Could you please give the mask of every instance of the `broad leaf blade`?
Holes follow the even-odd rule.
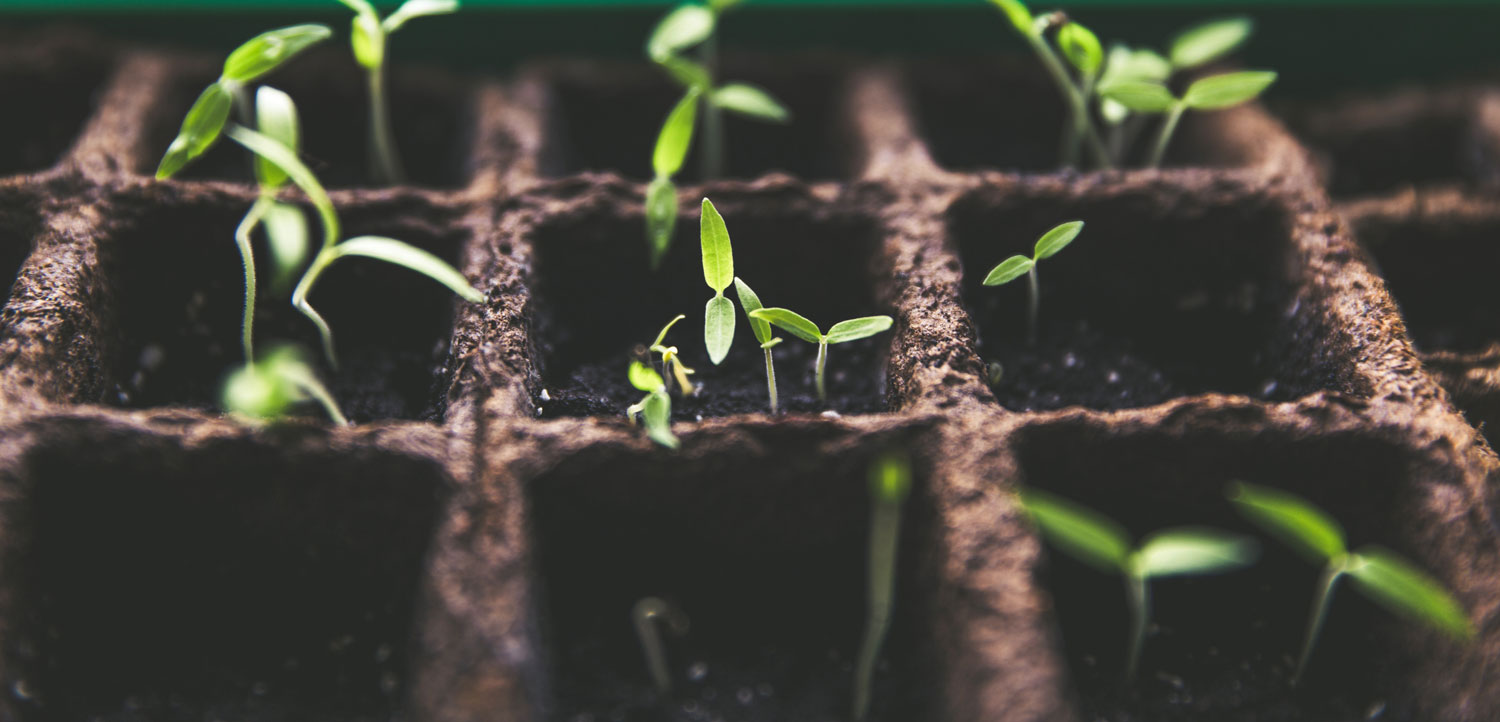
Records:
[[[746,116],[774,123],[788,123],[792,115],[782,104],[767,92],[752,85],[741,83],[728,83],[714,90],[709,100],[717,107]]]
[[[705,310],[705,326],[704,333],[705,343],[711,362],[716,365],[720,364],[727,355],[732,345],[735,327],[735,317],[733,304],[726,296],[718,295],[708,301]]]
[[[1034,490],[1020,492],[1022,506],[1046,538],[1067,554],[1102,571],[1119,573],[1125,571],[1130,549],[1129,539],[1124,529],[1114,522],[1092,510],[1047,493]]]
[[[1102,97],[1117,102],[1133,111],[1143,113],[1163,113],[1172,109],[1178,101],[1165,86],[1157,82],[1124,79],[1101,85],[1098,91]]]
[[[296,107],[288,94],[269,86],[261,86],[256,93],[256,123],[260,132],[296,153],[300,147],[300,127]],[[256,160],[256,170],[259,184],[264,188],[273,190],[279,188],[287,182],[288,176],[281,168],[257,155]]]
[[[826,336],[826,344],[837,344],[866,338],[888,330],[893,324],[893,319],[889,316],[882,315],[852,319],[838,322],[832,325]]]
[[[648,187],[646,201],[646,222],[647,238],[650,251],[650,264],[652,269],[657,268],[670,247],[678,215],[678,198],[676,188],[672,181],[664,177],[656,177]]]
[[[1034,266],[1034,260],[1017,254],[1005,260],[992,269],[983,281],[984,286],[996,286],[1005,284],[1029,272]]]
[[[1337,522],[1309,501],[1293,494],[1268,487],[1240,482],[1230,485],[1229,498],[1246,517],[1273,536],[1316,563],[1322,564],[1347,552],[1343,529]]]
[[[246,84],[275,69],[304,50],[330,37],[333,33],[328,27],[318,24],[302,24],[269,31],[253,38],[234,50],[227,58],[223,67],[222,79],[241,84]]]
[[[658,23],[648,40],[647,51],[649,57],[658,61],[698,44],[707,39],[712,34],[715,24],[715,14],[705,6],[694,4],[684,4],[671,11]]]
[[[1458,638],[1465,639],[1472,636],[1474,630],[1463,608],[1440,583],[1391,551],[1374,546],[1361,548],[1347,570],[1358,588],[1369,596],[1395,612],[1415,618]]]
[[[1183,101],[1188,107],[1198,110],[1211,110],[1227,108],[1252,100],[1259,95],[1276,80],[1277,74],[1272,71],[1242,71],[1206,77],[1193,83],[1184,94]]]
[[[823,343],[822,334],[819,328],[812,322],[799,314],[784,308],[764,308],[748,314],[753,318],[766,321],[772,325],[783,329],[792,335],[811,343]]]
[[[1244,17],[1231,17],[1206,22],[1184,31],[1172,41],[1170,53],[1172,65],[1180,69],[1194,68],[1214,61],[1238,49],[1248,38],[1253,30],[1253,21]]]
[[[765,344],[770,342],[772,335],[769,323],[762,319],[756,318],[750,315],[754,311],[762,309],[763,305],[758,297],[749,286],[736,276],[734,283],[741,306],[749,321],[758,343]]]
[[[309,229],[302,209],[292,204],[276,201],[266,210],[262,219],[272,260],[275,278],[278,286],[286,286],[307,258],[309,246]]]
[[[1098,72],[1103,62],[1103,49],[1096,35],[1086,27],[1076,22],[1069,22],[1058,31],[1057,42],[1064,55],[1075,68],[1084,76],[1091,76]]]
[[[1030,35],[1033,31],[1033,17],[1027,6],[1018,0],[991,0],[1003,12],[1018,31],[1025,35]]]
[[[1051,257],[1063,249],[1075,239],[1084,227],[1084,221],[1071,221],[1059,225],[1051,229],[1036,242],[1034,249],[1034,260],[1040,260]]]
[[[653,392],[644,402],[643,415],[648,435],[655,442],[671,449],[677,449],[680,443],[670,430],[671,401],[667,394],[660,392]]]
[[[696,120],[700,92],[691,88],[670,112],[665,121],[657,140],[653,154],[653,166],[656,176],[668,178],[674,175],[681,169],[690,145]]]
[[[630,383],[638,390],[649,393],[662,389],[665,385],[664,380],[656,370],[639,361],[632,361],[629,367],[628,376]]]
[[[733,282],[734,274],[732,248],[729,233],[722,217],[708,198],[704,198],[701,204],[700,227],[702,262],[705,281],[710,288],[717,292],[722,292]]]
[[[394,12],[389,15],[382,23],[383,30],[388,34],[396,31],[410,20],[418,17],[431,16],[455,13],[459,10],[460,4],[457,0],[408,0]]]
[[[484,294],[473,288],[462,274],[444,261],[431,253],[394,239],[375,236],[361,236],[343,241],[335,246],[340,256],[361,256],[381,260],[413,270],[445,285],[467,301],[478,303],[484,301]]]
[[[1147,539],[1135,555],[1136,570],[1146,577],[1156,577],[1221,573],[1249,566],[1258,556],[1258,546],[1252,538],[1208,528],[1185,527],[1156,533]]]
[[[172,142],[159,165],[156,174],[157,179],[170,178],[213,145],[223,130],[233,103],[232,93],[220,83],[216,82],[207,87],[200,95],[185,117],[179,133]]]

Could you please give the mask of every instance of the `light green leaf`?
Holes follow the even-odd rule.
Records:
[[[726,297],[719,294],[708,301],[705,310],[705,328],[704,333],[705,343],[711,362],[716,365],[720,364],[726,356],[732,344],[735,327],[735,317],[733,303]]]
[[[673,450],[679,447],[679,442],[670,429],[671,401],[667,394],[658,391],[651,394],[644,402],[643,416],[648,435],[655,442]]]
[[[678,214],[678,200],[676,188],[672,181],[663,177],[656,177],[648,187],[646,201],[646,222],[647,236],[650,252],[650,264],[653,269],[657,268],[670,247],[672,241]]]
[[[707,93],[711,88],[712,79],[707,69],[701,64],[679,56],[669,56],[657,62],[685,88]]]
[[[458,11],[460,4],[457,0],[408,0],[382,21],[382,28],[386,34],[395,32],[408,21],[418,17],[450,14]]]
[[[760,310],[763,306],[760,300],[750,287],[736,276],[734,283],[741,306],[748,318],[757,341],[763,345],[772,341],[772,334],[770,326],[767,321],[750,316],[753,311]]]
[[[729,233],[722,217],[708,198],[704,198],[701,205],[700,229],[702,260],[705,281],[711,289],[721,293],[733,282],[734,277],[732,248]]]
[[[1402,558],[1386,549],[1371,546],[1360,549],[1346,570],[1360,590],[1395,612],[1415,618],[1458,638],[1465,639],[1473,637],[1473,628],[1463,608],[1441,584]]]
[[[233,104],[233,95],[222,83],[215,82],[207,87],[195,102],[186,115],[178,135],[172,142],[159,165],[156,174],[156,179],[165,179],[174,175],[190,162],[198,157],[214,144],[222,132]]]
[[[362,14],[375,15],[377,12],[374,7],[366,0],[337,0],[341,3],[357,13]]]
[[[1137,573],[1144,577],[1155,577],[1219,573],[1249,566],[1258,556],[1258,544],[1249,537],[1207,528],[1185,527],[1158,532],[1147,539],[1133,556],[1132,562]]]
[[[686,315],[679,314],[667,323],[661,330],[656,338],[651,345],[652,350],[663,345],[666,336],[672,327],[678,322],[684,319]],[[646,391],[651,389],[642,389]]]
[[[1126,80],[1161,83],[1166,83],[1172,72],[1171,64],[1159,54],[1149,49],[1132,49],[1122,44],[1113,44],[1110,49],[1099,83],[1101,87],[1113,83]]]
[[[260,132],[296,153],[300,147],[300,128],[296,107],[288,94],[269,86],[263,86],[258,89],[256,96],[257,127]],[[284,185],[288,179],[287,174],[274,164],[257,155],[256,168],[258,181],[262,188],[274,190]]]
[[[1058,31],[1057,42],[1064,55],[1077,70],[1085,76],[1091,76],[1098,72],[1103,62],[1103,49],[1096,35],[1089,29],[1076,22],[1069,22]]]
[[[841,321],[832,325],[826,336],[825,342],[830,345],[863,339],[888,330],[893,324],[893,319],[889,316],[880,316],[865,317]]]
[[[751,318],[763,320],[775,326],[783,329],[792,335],[811,343],[823,343],[822,333],[815,323],[788,309],[782,308],[764,308],[749,313]]]
[[[307,258],[309,246],[309,232],[305,216],[301,208],[285,202],[273,201],[266,210],[262,219],[278,286],[286,286]]]
[[[657,140],[653,155],[653,165],[656,176],[669,178],[674,175],[681,169],[690,145],[696,120],[697,110],[700,92],[691,88],[670,112],[665,121]]]
[[[1171,64],[1179,69],[1194,68],[1214,61],[1236,50],[1247,40],[1253,30],[1253,21],[1244,17],[1231,17],[1206,22],[1186,30],[1175,37],[1171,44]]]
[[[333,33],[328,27],[318,24],[302,24],[269,31],[253,38],[235,49],[227,58],[223,67],[221,79],[240,84],[248,83],[275,69],[304,50],[330,37]]]
[[[284,416],[292,404],[298,400],[296,389],[283,378],[258,364],[247,364],[233,371],[226,380],[221,395],[221,404],[229,412],[256,419],[275,419]]]
[[[1135,112],[1148,113],[1162,113],[1170,110],[1179,102],[1165,86],[1159,83],[1126,79],[1100,85],[1098,92],[1102,97],[1117,102]]]
[[[1099,105],[1100,114],[1107,124],[1113,126],[1118,125],[1126,119],[1130,112],[1128,108],[1114,100],[1107,98],[1102,98]]]
[[[775,337],[760,344],[760,347],[765,350],[771,349],[783,342],[784,339],[780,337]]]
[[[229,137],[261,157],[265,158],[279,167],[303,190],[318,211],[323,222],[326,244],[335,242],[340,234],[338,218],[333,205],[326,191],[316,177],[297,157],[295,153],[280,143],[258,132],[239,126],[231,126],[227,132]]]
[[[1074,240],[1084,227],[1084,221],[1071,221],[1056,226],[1043,235],[1036,243],[1034,249],[1034,260],[1040,260],[1048,258],[1059,252]]]
[[[1229,498],[1245,516],[1270,534],[1316,563],[1323,564],[1347,552],[1344,532],[1338,523],[1316,506],[1299,496],[1273,488],[1235,481],[1229,488]]]
[[[1018,31],[1025,35],[1031,35],[1033,31],[1033,17],[1027,6],[1018,0],[991,0],[1008,18]]]
[[[909,495],[912,484],[911,477],[910,461],[904,452],[898,450],[884,453],[875,459],[868,472],[871,496],[880,503],[890,505],[901,505]]]
[[[484,294],[473,288],[462,274],[440,258],[426,251],[394,239],[375,236],[361,236],[343,241],[335,246],[339,256],[361,256],[381,260],[413,270],[445,285],[467,301],[478,303],[484,301]]]
[[[1003,261],[990,271],[984,280],[982,285],[991,286],[996,286],[1005,284],[1027,273],[1034,267],[1035,263],[1032,259],[1018,254]]]
[[[1090,509],[1041,491],[1025,490],[1019,494],[1022,506],[1046,538],[1070,556],[1106,572],[1124,573],[1130,549],[1129,539],[1124,529],[1113,521]]]
[[[791,116],[789,111],[777,100],[765,91],[752,85],[741,83],[728,83],[714,90],[710,97],[710,102],[720,108],[743,115],[774,123],[788,123]]]
[[[1243,71],[1202,78],[1190,85],[1184,95],[1183,100],[1188,107],[1198,110],[1211,110],[1231,107],[1251,100],[1258,96],[1276,80],[1277,74],[1272,71]]]
[[[665,385],[664,380],[657,371],[649,366],[638,361],[632,361],[629,367],[628,376],[631,384],[639,390],[649,393],[663,389]]]
[[[714,12],[701,5],[693,4],[684,4],[669,12],[657,25],[649,38],[647,45],[647,54],[652,59],[658,61],[703,42],[712,34],[716,22]]]
[[[377,17],[360,13],[353,18],[351,28],[351,44],[355,58],[360,65],[367,69],[378,69],[382,65],[385,51],[385,33]]]

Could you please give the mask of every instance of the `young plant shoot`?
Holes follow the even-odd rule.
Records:
[[[632,610],[632,620],[643,651],[647,667],[659,694],[666,695],[671,692],[672,682],[659,625],[664,625],[671,634],[680,638],[689,631],[689,620],[679,607],[665,600],[655,597],[645,597],[636,602]]]
[[[338,0],[357,14],[352,23],[351,43],[355,60],[365,69],[369,99],[369,134],[371,171],[376,181],[385,184],[396,184],[403,181],[404,175],[392,128],[384,71],[388,37],[412,18],[453,13],[459,9],[459,0],[407,0],[383,20],[368,0]]]
[[[310,400],[317,402],[337,425],[345,425],[349,423],[341,412],[329,391],[323,386],[299,349],[289,346],[273,348],[259,362],[248,362],[229,376],[222,391],[222,405],[232,414],[254,420],[273,420],[285,417],[294,404]]]
[[[1023,275],[1028,277],[1028,291],[1027,341],[1029,345],[1035,345],[1038,337],[1038,321],[1040,293],[1037,266],[1040,261],[1058,253],[1078,236],[1084,225],[1084,221],[1072,221],[1058,225],[1041,236],[1035,244],[1032,257],[1016,255],[1003,261],[990,271],[982,283],[986,286],[997,286],[1006,284]]]
[[[791,310],[783,308],[763,308],[747,313],[750,318],[763,321],[781,328],[797,338],[818,345],[815,372],[815,383],[819,400],[826,403],[825,371],[828,346],[866,338],[887,330],[894,324],[890,316],[878,316],[864,317],[841,321],[832,325],[827,334],[822,333],[816,324]]]
[[[894,600],[897,556],[902,509],[911,489],[911,473],[909,460],[901,452],[891,452],[879,457],[868,471],[871,501],[871,520],[868,563],[868,614],[855,674],[852,717],[857,722],[865,719],[868,713],[874,674],[880,650],[889,627]]]
[[[1301,497],[1272,488],[1239,482],[1229,486],[1228,496],[1247,518],[1309,560],[1324,566],[1291,685],[1297,685],[1304,672],[1331,603],[1336,583],[1344,576],[1350,577],[1357,589],[1394,612],[1406,615],[1459,639],[1472,638],[1473,629],[1463,608],[1439,583],[1393,552],[1374,545],[1364,546],[1356,552],[1349,552],[1342,527],[1321,509]]]
[[[711,363],[719,365],[726,356],[732,344],[735,328],[735,316],[732,302],[723,293],[734,281],[733,257],[731,242],[723,219],[709,199],[704,198],[701,205],[700,228],[702,263],[705,281],[716,294],[706,303],[704,339]]]
[[[674,324],[686,317],[680,314],[666,324],[649,348],[650,352],[661,355],[661,374],[664,379],[664,383],[670,393],[671,380],[677,380],[680,395],[685,396],[696,394],[697,388],[687,377],[695,372],[682,363],[678,350],[675,346],[665,346],[664,341],[667,334]]]
[[[1138,547],[1132,548],[1129,536],[1121,526],[1095,511],[1041,491],[1027,490],[1020,493],[1021,504],[1046,539],[1066,554],[1103,572],[1120,574],[1125,581],[1132,619],[1124,676],[1126,682],[1134,678],[1150,615],[1149,581],[1161,577],[1223,573],[1249,566],[1258,556],[1258,546],[1253,539],[1217,530],[1195,527],[1181,527],[1159,531],[1147,537]]]
[[[653,150],[654,178],[647,191],[646,228],[653,269],[669,247],[676,219],[676,188],[672,179],[681,169],[693,138],[702,105],[703,139],[700,151],[702,180],[711,180],[724,174],[725,143],[722,112],[727,111],[767,122],[787,123],[791,113],[766,91],[746,83],[717,84],[716,29],[722,13],[742,0],[710,0],[705,4],[690,3],[678,6],[658,23],[647,42],[647,55],[684,87],[684,95],[668,114]],[[700,58],[694,62],[682,54],[697,46]]]
[[[778,403],[776,379],[774,367],[773,348],[783,340],[774,336],[770,324],[763,320],[750,316],[753,312],[763,308],[761,301],[751,288],[739,278],[735,276],[734,283],[741,306],[746,315],[756,339],[764,354],[768,387],[770,410],[773,415],[777,412]]]
[[[660,374],[649,366],[638,361],[632,361],[628,373],[630,383],[639,390],[648,394],[641,401],[627,408],[626,413],[631,422],[635,423],[638,416],[643,418],[648,437],[657,443],[670,449],[677,449],[680,443],[670,430],[671,402],[665,383]]]
[[[1171,138],[1183,114],[1188,110],[1218,110],[1240,105],[1257,97],[1277,79],[1277,73],[1270,71],[1241,71],[1205,77],[1192,83],[1180,98],[1174,96],[1165,84],[1151,81],[1123,80],[1101,87],[1099,92],[1105,97],[1137,113],[1166,114],[1148,160],[1148,168],[1159,168]]]

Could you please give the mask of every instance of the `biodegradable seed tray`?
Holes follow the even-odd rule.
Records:
[[[381,233],[416,244],[456,264],[488,299],[472,306],[412,273],[356,261],[334,268],[313,299],[335,329],[345,367],[327,379],[355,425],[334,429],[312,417],[255,429],[216,411],[216,387],[238,358],[241,271],[231,233],[256,194],[244,154],[224,142],[178,181],[154,181],[155,162],[218,61],[62,33],[35,35],[0,51],[0,97],[46,98],[0,121],[25,144],[0,151],[0,269],[10,287],[0,337],[0,718],[22,720],[400,720],[551,722],[845,720],[865,606],[866,466],[894,445],[910,449],[917,484],[904,516],[894,619],[877,676],[872,720],[972,722],[1082,720],[1478,720],[1500,718],[1500,530],[1494,518],[1497,459],[1471,421],[1500,420],[1500,340],[1482,274],[1500,224],[1493,195],[1496,105],[1483,88],[1390,102],[1407,114],[1345,133],[1372,100],[1287,113],[1306,146],[1258,105],[1187,117],[1165,171],[1045,172],[1059,112],[1033,68],[990,58],[892,63],[840,57],[729,60],[724,77],[763,83],[798,114],[790,127],[730,124],[730,179],[701,183],[686,175],[678,235],[659,275],[648,273],[641,210],[650,144],[675,91],[645,64],[574,61],[539,63],[503,80],[395,69],[396,130],[414,185],[363,188],[362,96],[352,61],[337,51],[315,52],[267,80],[296,98],[306,119],[305,156],[328,183],[349,233]],[[1288,684],[1316,570],[1271,544],[1253,572],[1160,584],[1139,680],[1120,688],[1125,606],[1120,585],[1045,550],[1011,499],[1018,484],[1048,489],[1111,513],[1136,534],[1191,521],[1248,531],[1222,497],[1236,478],[1292,489],[1331,510],[1357,545],[1376,541],[1410,557],[1455,590],[1480,632],[1473,646],[1458,645],[1341,592],[1303,688]],[[761,359],[742,320],[730,359],[715,368],[697,342],[696,314],[710,294],[698,274],[697,200],[711,196],[731,228],[738,270],[769,305],[787,305],[820,322],[884,312],[897,319],[891,333],[831,349],[827,407],[813,397],[809,349],[792,339],[776,357],[786,416],[767,415]],[[639,394],[622,382],[632,351],[676,312],[690,316],[672,336],[706,390],[673,406],[680,452],[662,450],[623,418]],[[1080,240],[1044,270],[1041,343],[1025,347],[1023,291],[979,286],[981,274],[1057,221],[1086,220]],[[668,642],[675,693],[654,693],[630,625],[630,607],[644,595],[675,600],[693,620],[688,636]],[[1467,137],[1445,168],[1367,167],[1363,143],[1430,148]],[[267,285],[259,299],[257,335],[315,344],[313,330]],[[999,360],[1006,373],[992,389],[984,364]]]

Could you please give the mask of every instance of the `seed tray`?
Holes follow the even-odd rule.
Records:
[[[34,162],[6,160],[0,185],[0,270],[16,273],[0,325],[0,715],[9,719],[844,720],[864,608],[865,466],[893,445],[911,450],[916,481],[902,533],[895,617],[873,697],[875,720],[1461,720],[1500,717],[1500,684],[1486,670],[1499,653],[1500,546],[1494,519],[1496,455],[1449,401],[1436,355],[1419,356],[1386,282],[1401,296],[1401,277],[1354,242],[1350,224],[1376,249],[1354,201],[1330,201],[1311,152],[1259,105],[1189,118],[1166,171],[1042,173],[1031,153],[1056,143],[1039,126],[1014,128],[1026,142],[996,147],[963,114],[1003,119],[1058,111],[1019,65],[829,58],[804,77],[795,60],[730,60],[725,77],[750,77],[807,111],[799,124],[743,133],[766,150],[730,156],[731,179],[684,185],[680,230],[661,276],[644,269],[641,165],[666,102],[671,86],[644,66],[577,60],[539,63],[502,80],[403,69],[392,78],[402,147],[430,151],[406,188],[361,188],[359,144],[333,126],[308,126],[306,151],[351,231],[391,234],[447,258],[488,297],[465,305],[422,279],[354,263],[334,270],[315,299],[334,327],[348,367],[330,380],[356,424],[337,429],[310,418],[253,429],[214,411],[214,386],[236,358],[240,272],[229,235],[256,194],[242,156],[223,146],[184,179],[157,183],[148,174],[216,60],[61,33],[30,37],[0,54],[0,92],[65,83],[76,103],[34,104],[48,128],[80,128]],[[1475,645],[1453,644],[1341,594],[1305,690],[1290,689],[1291,658],[1315,572],[1274,548],[1251,574],[1162,584],[1140,681],[1126,692],[1117,687],[1124,603],[1114,586],[1043,550],[1008,495],[1020,483],[1053,490],[1107,510],[1136,534],[1190,520],[1242,528],[1221,497],[1233,478],[1275,485],[1309,496],[1344,522],[1354,543],[1379,542],[1409,556],[1453,588],[1481,632]],[[676,407],[680,452],[659,449],[623,419],[625,360],[674,312],[692,313],[709,295],[696,275],[695,202],[711,196],[733,230],[739,268],[764,299],[824,320],[885,311],[897,320],[890,334],[832,350],[832,414],[811,400],[804,352],[787,343],[777,363],[789,415],[765,414],[760,369],[735,357],[716,369],[682,330],[676,341],[709,390]],[[1017,354],[1021,299],[972,280],[1055,222],[1085,218],[1086,234],[1046,272],[1042,344]],[[679,601],[693,630],[669,646],[678,691],[655,697],[630,633],[629,606],[647,594]],[[351,118],[362,102],[349,59],[313,52],[272,81],[295,96],[308,117]],[[1419,205],[1421,222],[1481,226],[1495,216],[1465,190],[1459,203]],[[261,333],[310,343],[306,327],[263,292]],[[999,358],[1007,372],[992,389],[984,365]]]

